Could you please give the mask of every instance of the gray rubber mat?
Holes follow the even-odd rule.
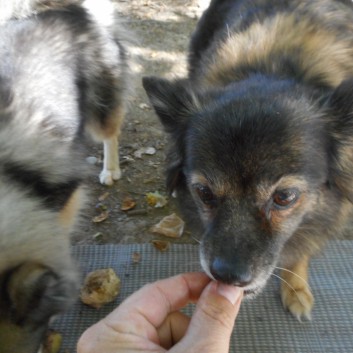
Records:
[[[231,343],[231,352],[246,353],[353,353],[353,241],[338,241],[330,243],[320,257],[313,259],[310,270],[311,274],[310,282],[316,302],[313,312],[312,321],[300,323],[282,308],[278,290],[279,284],[276,278],[271,279],[266,288],[256,299],[244,302],[237,320]],[[53,324],[53,328],[61,332],[63,336],[62,353],[76,353],[75,345],[78,338],[85,329],[103,317],[131,293],[147,283],[183,272],[199,270],[198,247],[194,245],[172,245],[167,252],[159,252],[150,244],[135,244],[131,245],[117,245],[77,246],[73,247],[73,255],[77,260],[83,276],[88,272],[96,269],[113,267],[122,281],[121,291],[115,303],[107,305],[98,310],[90,308],[78,302],[72,309]],[[132,257],[135,252],[141,255],[140,263],[133,263]],[[192,307],[188,307],[187,312],[192,314]]]

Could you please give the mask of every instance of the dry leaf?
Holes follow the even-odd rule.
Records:
[[[185,225],[184,221],[180,218],[174,213],[170,215],[165,217],[157,224],[151,228],[151,232],[159,234],[164,235],[168,237],[177,238],[181,237],[182,234],[184,229],[184,225]]]
[[[157,191],[152,193],[147,193],[146,196],[147,203],[151,206],[158,208],[164,207],[167,203],[168,202],[166,197],[161,194]]]
[[[91,272],[86,276],[83,287],[82,286],[80,297],[83,303],[98,309],[103,305],[107,303],[111,302],[116,298],[119,293],[120,289],[120,279],[112,268],[108,268],[106,269],[102,269]]]
[[[98,241],[102,240],[103,236],[103,233],[99,232],[98,232],[94,234],[92,238],[96,241]]]
[[[170,242],[166,241],[158,240],[152,240],[152,243],[156,249],[162,252],[166,251],[169,248]]]
[[[127,196],[123,199],[122,204],[120,209],[123,211],[127,211],[133,209],[136,205],[136,201],[132,198],[129,196]]]
[[[151,108],[148,104],[144,103],[140,103],[142,104],[139,104],[139,108],[142,110],[150,110]]]
[[[59,333],[55,331],[50,330],[46,335],[43,345],[42,353],[58,353],[60,349],[62,342],[62,335]]]
[[[145,148],[140,148],[140,149],[134,152],[134,157],[137,158],[141,159],[143,154],[152,155],[154,155],[156,153],[156,149],[153,147],[143,147]]]
[[[99,223],[102,222],[108,218],[109,214],[109,212],[107,211],[105,211],[103,212],[97,216],[96,216],[91,220],[95,223]]]
[[[156,153],[156,149],[153,147],[147,147],[146,149],[145,147],[144,153],[148,155],[154,155]]]
[[[141,254],[137,252],[134,252],[132,255],[132,262],[135,264],[139,263],[141,259]]]
[[[98,160],[96,157],[92,156],[86,158],[86,162],[92,165],[93,165],[97,164]]]
[[[98,199],[98,200],[102,202],[103,201],[110,195],[109,192],[106,192],[102,194]]]

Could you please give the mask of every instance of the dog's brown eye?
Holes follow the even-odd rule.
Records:
[[[216,205],[217,200],[215,196],[212,192],[210,188],[204,185],[198,184],[194,185],[194,187],[197,194],[201,200],[206,206],[211,207],[215,207]]]
[[[291,206],[297,201],[299,194],[299,192],[295,189],[291,189],[287,190],[278,191],[273,195],[273,199],[274,205],[277,209],[283,209],[287,208]]]

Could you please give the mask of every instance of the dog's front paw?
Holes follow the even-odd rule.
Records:
[[[113,170],[109,170],[105,169],[102,170],[99,177],[100,181],[101,184],[106,185],[113,185],[114,181],[120,179],[121,177],[121,171],[119,167],[117,167]]]
[[[282,283],[281,288],[281,295],[282,303],[285,309],[288,309],[300,322],[304,319],[311,320],[311,313],[314,303],[314,298],[310,290],[309,286],[305,284],[301,284],[296,286],[294,282],[291,288],[287,283]]]

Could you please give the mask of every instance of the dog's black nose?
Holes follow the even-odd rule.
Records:
[[[215,258],[211,265],[210,270],[211,274],[213,275],[215,279],[225,283],[230,284],[241,287],[243,287],[247,285],[251,282],[252,278],[251,274],[247,266],[239,262],[228,262],[220,258]]]

